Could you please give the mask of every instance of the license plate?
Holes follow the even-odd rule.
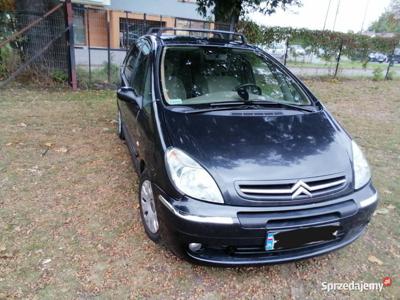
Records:
[[[265,251],[280,250],[289,249],[293,248],[297,248],[314,244],[334,240],[337,238],[337,235],[341,228],[340,225],[335,223],[327,225],[288,230],[274,231],[267,231],[267,236],[265,244]]]

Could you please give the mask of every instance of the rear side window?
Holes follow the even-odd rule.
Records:
[[[149,67],[149,60],[151,49],[150,43],[145,40],[138,40],[138,42],[134,45],[128,58],[125,65],[124,74],[127,82],[134,90],[137,95],[142,95],[143,93],[147,70]]]
[[[133,45],[133,47],[131,51],[127,60],[126,65],[124,71],[125,77],[130,84],[134,70],[134,68],[139,52],[139,50],[136,45]]]
[[[139,95],[143,95],[144,85],[147,73],[149,66],[149,59],[150,49],[151,51],[150,45],[147,41],[143,40],[142,40],[138,42],[139,50],[139,55],[137,59],[134,67],[134,71],[132,76],[131,85],[134,89],[137,94]]]

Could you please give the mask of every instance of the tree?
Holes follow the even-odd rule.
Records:
[[[240,17],[255,11],[270,15],[275,12],[278,7],[284,9],[290,5],[300,5],[301,0],[197,0],[198,8],[198,12],[206,18],[210,8],[214,15],[216,23],[230,23],[231,30],[238,22]]]
[[[371,26],[370,25],[369,30],[379,33],[384,32],[395,32],[400,33],[400,0],[392,0],[388,9],[381,15],[377,21],[373,22]]]
[[[52,44],[47,50],[34,60],[30,67],[40,71],[45,70],[62,69],[66,68],[66,46],[65,37],[61,35],[65,28],[65,21],[62,7],[25,32],[20,39],[20,53],[22,61],[26,61],[34,57],[40,53],[47,44]],[[17,30],[21,30],[34,21],[41,17],[61,2],[54,0],[19,0],[15,1]]]

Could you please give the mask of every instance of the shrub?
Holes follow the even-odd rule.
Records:
[[[382,80],[384,79],[383,70],[382,68],[378,66],[378,67],[375,68],[373,72],[373,80],[376,81]]]
[[[396,73],[394,70],[390,70],[387,75],[387,79],[390,80],[391,80],[395,79],[397,74]]]
[[[66,72],[64,70],[56,69],[51,72],[51,77],[54,82],[59,83],[64,83],[68,80],[68,76]]]

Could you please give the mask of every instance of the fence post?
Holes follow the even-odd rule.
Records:
[[[88,53],[89,71],[89,82],[88,86],[90,89],[91,84],[91,80],[92,76],[91,71],[91,47],[90,30],[90,26],[89,9],[85,7],[85,14],[87,18],[87,23],[86,21],[87,26],[87,30],[88,46]]]
[[[394,61],[393,62],[396,46],[395,44],[389,61],[386,72],[385,76],[385,80],[386,80],[390,79],[388,78],[389,76],[390,67],[393,65]]]
[[[144,30],[142,32],[144,33],[142,33],[143,35],[147,33],[148,29],[147,28],[147,16],[145,12],[143,15],[144,26]]]
[[[125,48],[127,52],[129,47],[128,45],[129,41],[129,28],[128,15],[128,11],[125,11]]]
[[[341,57],[341,55],[343,47],[343,40],[342,38],[340,44],[339,48],[339,52],[336,60],[337,60],[334,76],[335,79],[337,76],[338,71]]]
[[[286,66],[288,54],[289,44],[289,37],[287,37],[286,42],[286,46],[284,58],[284,62],[283,62],[285,66]]]
[[[65,13],[66,25],[68,28],[67,35],[68,57],[68,77],[69,83],[72,88],[73,92],[77,90],[77,81],[76,70],[75,53],[74,42],[73,19],[73,10],[71,0],[66,0],[65,3]]]
[[[107,70],[108,82],[110,85],[111,81],[111,54],[110,33],[110,17],[109,10],[106,10],[106,17],[107,35],[107,55],[108,61]]]

